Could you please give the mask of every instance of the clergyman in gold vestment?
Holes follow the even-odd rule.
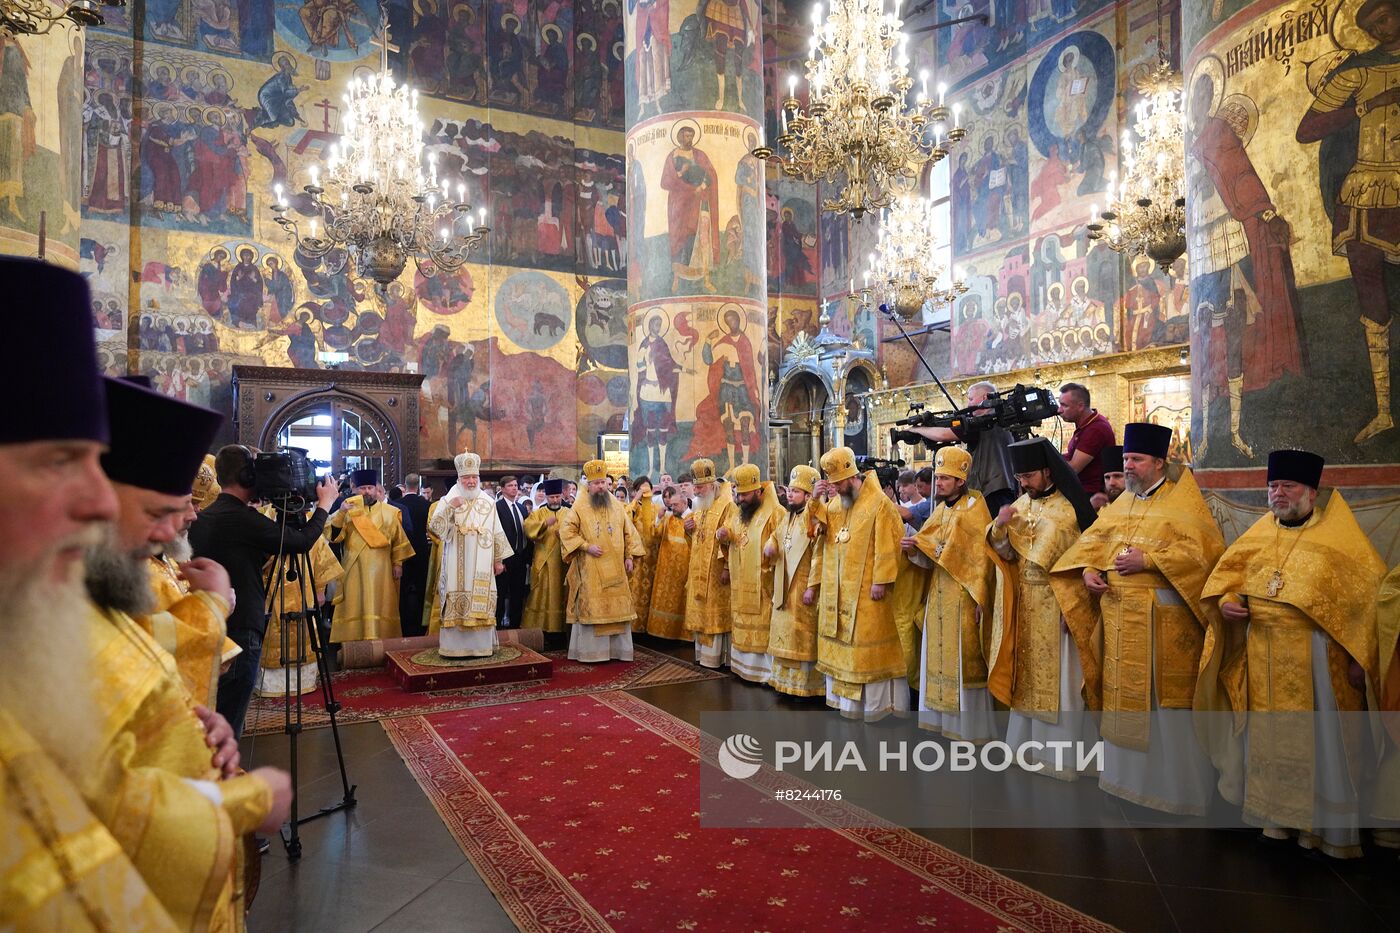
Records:
[[[689,636],[685,628],[685,617],[691,544],[684,524],[689,508],[689,499],[680,488],[672,486],[662,491],[666,508],[659,517],[655,537],[655,565],[652,576],[651,600],[647,623],[648,635],[675,640],[687,640]]]
[[[771,673],[769,643],[774,579],[771,564],[763,555],[764,544],[778,524],[780,507],[772,483],[762,482],[758,466],[744,463],[733,470],[736,503],[727,526],[729,587],[732,618],[730,666],[734,674],[750,682],[767,683]]]
[[[404,561],[413,556],[414,550],[402,526],[403,512],[385,502],[374,501],[380,478],[375,470],[354,470],[351,475],[351,485],[356,491],[327,522],[326,533],[331,543],[342,543],[342,563],[345,573],[335,595],[331,639],[333,643],[401,637],[398,589]]]
[[[567,579],[566,621],[571,626],[568,658],[588,662],[633,659],[632,624],[635,616],[628,576],[642,552],[641,541],[628,516],[626,507],[606,490],[606,463],[593,459],[584,465],[585,490],[563,517],[559,533],[561,549],[568,566]]]
[[[691,514],[684,519],[684,525],[691,542],[685,618],[685,628],[695,639],[697,662],[704,667],[717,668],[728,662],[732,624],[727,562],[728,534],[726,526],[735,507],[728,483],[717,482],[714,462],[704,458],[694,461],[691,468],[695,491]]]
[[[1099,739],[1096,727],[1086,714],[1080,653],[1064,623],[1061,606],[1050,586],[1050,569],[1094,518],[1089,499],[1063,457],[1043,438],[1033,438],[1007,445],[1013,471],[1024,493],[1015,502],[999,510],[986,535],[996,555],[996,593],[991,635],[988,640],[989,689],[994,697],[1011,708],[1006,741],[1014,748],[1036,741],[1046,750],[1057,747],[1045,743],[1083,743],[1085,748]],[[1075,780],[1080,774],[1077,754],[1027,751],[1025,758],[1032,771],[1063,780]]]
[[[820,504],[813,494],[820,475],[816,469],[806,465],[796,465],[789,475],[786,507],[765,544],[765,557],[771,562],[773,576],[772,611],[768,643],[773,668],[769,683],[776,691],[793,696],[812,697],[825,696],[825,678],[817,668],[817,610],[815,594],[807,592],[815,546],[809,530],[814,526],[812,516]]]
[[[967,488],[967,477],[971,467],[971,454],[961,447],[943,447],[936,453],[933,471],[937,504],[918,534],[901,542],[901,548],[912,547],[911,561],[931,566],[927,598],[916,621],[922,637],[918,647],[919,725],[953,738],[982,743],[999,737],[987,684],[988,668],[986,657],[992,626],[993,560],[983,538],[991,517],[981,493]]]
[[[1361,857],[1361,807],[1375,754],[1368,731],[1362,727],[1368,684],[1381,696],[1377,644],[1376,592],[1387,569],[1337,490],[1324,500],[1318,493],[1324,459],[1304,450],[1279,450],[1269,454],[1267,476],[1269,511],[1233,543],[1215,565],[1202,594],[1207,601],[1219,600],[1223,618],[1214,620],[1208,666],[1219,670],[1220,682],[1234,709],[1245,710],[1242,804],[1245,819],[1276,840],[1295,834],[1300,845],[1343,858]],[[1221,789],[1232,802],[1241,802],[1238,773],[1227,773]]]
[[[6,494],[0,512],[0,652],[6,670],[0,680],[0,929],[31,933],[177,929],[111,833],[94,815],[76,788],[100,758],[93,713],[95,706],[118,700],[97,693],[92,655],[85,637],[87,625],[81,563],[83,545],[117,515],[117,501],[97,459],[108,438],[86,283],[81,275],[43,262],[0,257],[0,291],[28,314],[11,315],[8,335],[25,351],[0,373],[0,386],[11,399],[31,394],[46,404],[15,407],[0,424],[0,474],[6,478]]]
[[[652,484],[649,477],[639,476],[633,482],[632,492],[633,500],[627,507],[627,511],[642,544],[644,554],[635,561],[633,571],[628,575],[637,617],[632,624],[635,632],[646,632],[650,607],[657,545],[656,534],[659,511],[654,500]]]
[[[498,593],[496,578],[505,572],[505,559],[513,553],[493,500],[480,489],[480,456],[465,451],[453,458],[459,481],[429,511],[428,531],[434,547],[429,570],[428,633],[439,635],[439,653],[446,658],[492,657],[497,645],[496,616]]]
[[[121,380],[109,380],[106,389],[111,442],[101,461],[120,502],[117,522],[86,554],[85,582],[93,604],[87,609],[87,640],[93,654],[97,696],[106,698],[94,715],[96,762],[79,787],[93,812],[108,827],[177,925],[192,929],[241,929],[243,920],[242,837],[258,828],[267,833],[280,825],[279,799],[291,792],[285,774],[268,769],[237,775],[238,752],[227,721],[192,701],[173,658],[136,624],[131,616],[151,611],[148,556],[174,539],[198,464],[223,418],[217,414]]]
[[[1164,426],[1138,421],[1124,426],[1123,455],[1127,491],[1099,513],[1096,521],[1054,565],[1051,583],[1079,649],[1084,668],[1086,702],[1103,712],[1101,731],[1106,743],[1100,788],[1137,804],[1171,813],[1204,814],[1212,797],[1217,774],[1197,735],[1192,716],[1205,633],[1218,610],[1201,602],[1202,586],[1224,547],[1222,537],[1189,469],[1165,463],[1173,432]]]
[[[565,631],[565,565],[560,544],[559,533],[564,512],[562,501],[564,484],[562,479],[544,480],[545,503],[531,511],[523,525],[525,536],[534,544],[530,576],[530,588],[524,611],[522,628],[541,629],[546,633],[561,634]]]
[[[822,523],[815,528],[816,538],[808,584],[818,599],[818,669],[826,678],[827,704],[848,716],[879,718],[891,712],[909,710],[909,688],[904,657],[895,625],[891,589],[895,579],[903,522],[897,509],[882,490],[874,471],[859,476],[852,449],[842,446],[824,453],[820,464],[835,497],[827,503]]]

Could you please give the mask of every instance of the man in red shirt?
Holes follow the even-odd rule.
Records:
[[[1103,449],[1115,443],[1115,434],[1111,422],[1090,406],[1090,394],[1088,388],[1076,383],[1067,383],[1060,389],[1059,414],[1061,419],[1074,425],[1075,429],[1065,452],[1065,458],[1078,476],[1084,491],[1091,496],[1104,490],[1103,465],[1100,456]]]

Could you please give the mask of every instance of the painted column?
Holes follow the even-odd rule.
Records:
[[[75,269],[78,265],[83,114],[83,30],[58,25],[46,35],[13,37],[0,33],[0,253],[33,257],[39,255],[41,232],[45,259]],[[116,183],[126,185],[124,175]]]
[[[756,0],[639,0],[626,18],[626,71],[629,328],[631,467],[634,473],[679,475],[696,457],[712,458],[722,473],[738,463],[767,463],[767,294],[765,236],[766,227],[764,166],[748,154],[758,143],[763,114],[760,11]]]
[[[1396,263],[1400,258],[1400,144],[1386,128],[1400,109],[1386,89],[1395,79],[1400,41],[1383,46],[1357,15],[1363,0],[1314,5],[1310,0],[1187,0],[1183,9],[1188,190],[1187,194],[1192,356],[1193,438],[1201,483],[1223,495],[1222,513],[1263,506],[1264,462],[1271,449],[1297,446],[1327,458],[1326,484],[1344,487],[1367,527],[1389,561],[1398,523],[1381,501],[1400,484],[1400,434],[1392,408]]]

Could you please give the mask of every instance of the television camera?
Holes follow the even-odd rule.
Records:
[[[990,393],[981,403],[949,412],[914,411],[891,428],[891,443],[923,443],[938,447],[922,435],[900,428],[915,427],[939,427],[959,430],[965,433],[981,431],[999,427],[1005,429],[1018,440],[1026,440],[1043,421],[1058,415],[1058,404],[1048,389],[1017,384],[1012,390]]]

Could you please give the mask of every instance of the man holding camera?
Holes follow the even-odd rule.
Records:
[[[228,636],[243,649],[219,682],[217,711],[227,719],[237,736],[241,736],[247,708],[257,681],[267,612],[262,570],[268,558],[280,554],[307,554],[321,536],[329,509],[337,498],[336,484],[328,476],[316,487],[317,509],[301,528],[265,517],[249,505],[255,498],[256,479],[253,450],[237,444],[223,447],[216,456],[215,473],[222,492],[189,530],[195,556],[209,558],[226,568],[235,596],[235,605],[227,621]]]
[[[911,427],[910,431],[936,443],[964,443],[973,457],[967,481],[969,487],[981,491],[991,514],[996,515],[1002,507],[1016,501],[1017,493],[1005,450],[1013,441],[1012,435],[1005,428],[993,425],[989,427],[958,426],[949,428],[939,427]],[[967,407],[975,415],[988,415],[994,413],[995,409],[981,406],[998,391],[991,382],[979,382],[967,388]],[[910,522],[917,530],[928,517],[931,510],[921,515],[919,522]]]

